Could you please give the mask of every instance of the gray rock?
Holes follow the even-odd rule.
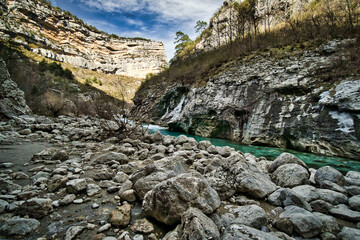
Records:
[[[61,151],[58,151],[54,154],[52,156],[52,160],[56,160],[65,161],[69,159],[69,156],[67,152],[63,150],[59,150]]]
[[[238,224],[234,224],[230,226],[224,231],[224,232],[221,238],[221,239],[226,240],[240,240],[238,239],[247,240],[258,240],[262,239],[271,240],[281,240],[281,239],[271,234],[243,225]]]
[[[157,185],[145,195],[143,203],[143,209],[145,213],[166,224],[171,225],[180,222],[181,214],[191,207],[199,208],[202,211],[207,214],[214,212],[220,205],[220,199],[216,191],[212,189],[205,179],[198,172],[193,172],[179,175],[162,182]]]
[[[345,195],[331,190],[325,189],[317,189],[318,194],[319,192],[320,198],[320,199],[330,203],[330,204],[334,205],[341,204],[345,203],[346,204],[348,200],[347,196],[345,196]]]
[[[151,138],[152,142],[157,143],[157,144],[162,143],[163,139],[163,135],[158,131],[155,132],[155,133],[151,135]]]
[[[5,235],[6,236],[25,236],[35,230],[40,226],[40,222],[38,220],[29,218],[13,218],[6,220],[0,219],[0,233]]]
[[[296,206],[288,206],[283,210],[285,211],[280,214],[280,218],[285,218],[289,220],[292,224],[293,226],[294,232],[305,238],[310,238],[315,237],[320,234],[323,227],[323,225],[321,221],[317,216],[306,210],[298,207]]]
[[[349,171],[345,176],[346,183],[349,185],[355,185],[360,186],[360,172],[354,171]]]
[[[30,178],[35,182],[39,179],[41,178],[48,179],[50,178],[50,173],[41,171],[35,174],[35,175]]]
[[[154,161],[155,161],[165,158],[165,157],[164,153],[158,153],[153,155],[149,158]]]
[[[98,194],[101,193],[101,187],[95,184],[87,184],[86,188],[86,192],[88,196],[93,196]]]
[[[67,191],[70,193],[77,193],[86,189],[87,187],[87,180],[83,178],[79,179],[74,179],[67,182],[66,185]]]
[[[130,227],[131,231],[133,231],[135,233],[142,233],[146,234],[150,233],[154,231],[154,227],[152,223],[151,223],[145,218],[143,219],[135,220],[133,224]]]
[[[210,141],[203,141],[205,140],[201,141],[198,143],[198,148],[201,150],[208,150],[206,149],[212,145]]]
[[[133,186],[133,182],[129,180],[126,180],[121,186],[121,187],[119,191],[119,195],[120,195],[124,192],[128,190],[132,189]]]
[[[93,203],[92,208],[94,209],[99,208],[99,204],[95,203]]]
[[[24,135],[30,135],[32,133],[31,129],[27,128],[28,129],[24,129],[20,131],[19,130],[19,134]]]
[[[320,195],[319,194],[316,190],[316,188],[310,185],[300,185],[302,186],[297,186],[291,189],[297,195],[301,197],[307,202],[309,203],[315,200],[319,199]]]
[[[82,199],[76,199],[72,202],[75,204],[81,204],[85,201]]]
[[[109,170],[103,169],[97,171],[96,172],[93,177],[95,181],[96,180],[98,181],[101,180],[110,180],[112,179],[112,175],[107,171]]]
[[[126,173],[122,172],[119,172],[114,176],[113,181],[114,181],[118,183],[124,183],[129,177]]]
[[[111,228],[111,224],[109,223],[108,223],[104,225],[99,228],[97,232],[100,233],[104,232],[110,229]]]
[[[293,205],[298,207],[303,208],[309,211],[313,211],[310,205],[300,196],[296,194],[293,190],[285,188],[283,188],[276,191],[270,195],[268,196],[268,200],[272,205],[284,207]]]
[[[360,220],[360,212],[349,209],[347,205],[343,204],[339,204],[341,205],[334,206],[334,207],[330,209],[330,213],[335,216],[342,219],[355,222],[359,222]]]
[[[218,154],[219,154],[224,157],[229,157],[233,151],[235,151],[234,149],[227,146],[223,147],[219,147],[217,148]]]
[[[122,227],[126,226],[130,223],[131,217],[131,205],[129,204],[125,204],[119,207],[118,207],[111,212],[109,221],[110,221],[111,224],[118,227]]]
[[[0,214],[3,213],[7,208],[8,210],[9,204],[7,201],[0,199]]]
[[[353,185],[351,186],[344,186],[345,190],[347,191],[350,196],[360,195],[360,186]]]
[[[340,230],[340,228],[335,218],[331,216],[323,214],[323,213],[316,212],[312,213],[319,218],[323,225],[323,231],[329,232],[332,233],[338,233]]]
[[[128,158],[125,154],[121,153],[113,152],[109,152],[97,156],[92,159],[96,164],[106,164],[114,162],[112,161],[118,162],[121,164],[125,164],[129,162],[129,160]]]
[[[343,175],[337,170],[329,166],[325,166],[318,169],[315,174],[314,179],[316,183],[317,184],[321,187],[325,186],[324,185],[324,181],[329,181],[335,183],[340,186],[343,186],[345,183],[345,179]]]
[[[66,187],[66,183],[68,180],[68,178],[64,176],[60,175],[55,175],[49,179],[48,185],[48,189],[50,192],[54,192],[62,188]]]
[[[285,187],[292,187],[308,183],[309,175],[309,171],[300,165],[292,163],[293,164],[284,164],[280,166],[272,173],[271,177],[273,182],[280,186]]]
[[[68,195],[64,196],[64,198],[59,201],[59,205],[63,206],[71,204],[76,198],[76,195],[74,194],[66,194]]]
[[[356,195],[358,196],[354,196],[348,199],[348,202],[351,209],[356,211],[360,211],[360,195]]]
[[[189,138],[188,137],[184,135],[182,135],[178,136],[175,140],[175,144],[177,144],[181,145],[187,142],[189,142]]]
[[[323,200],[315,200],[310,203],[311,209],[312,207],[313,211],[322,213],[327,214],[329,213],[331,208],[333,208],[333,205]]]
[[[68,228],[66,232],[65,237],[64,239],[67,240],[71,240],[75,239],[77,235],[79,235],[85,228],[86,227],[78,226],[72,226]]]
[[[287,164],[291,164],[291,163],[300,165],[301,166],[307,169],[308,169],[305,163],[295,156],[289,153],[283,153],[275,159],[271,164],[269,167],[268,171],[269,173],[273,173],[276,169],[282,165]]]
[[[24,202],[20,205],[16,211],[17,214],[24,216],[24,215],[28,215],[31,217],[39,219],[43,217],[48,215],[49,213],[53,211],[52,202],[52,200],[47,198],[48,199],[40,198],[33,198]]]
[[[344,227],[338,235],[338,239],[345,240],[351,240],[360,239],[360,229],[351,228],[347,227]]]
[[[12,174],[11,173],[12,178],[18,180],[30,179],[28,178],[30,177],[26,174],[22,172],[16,172]]]
[[[347,195],[348,194],[346,190],[341,186],[333,182],[326,180],[324,180],[321,185],[322,188],[329,189],[334,191],[339,192],[345,195]]]
[[[134,190],[132,189],[128,190],[127,190],[121,193],[120,195],[121,199],[122,199],[128,202],[135,202],[136,200],[136,195]]]

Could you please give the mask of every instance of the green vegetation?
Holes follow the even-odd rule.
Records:
[[[89,86],[93,84],[92,83],[98,84],[98,85],[102,86],[102,81],[95,76],[93,78],[87,77],[85,80],[85,85]]]
[[[54,74],[54,75],[59,77],[63,77],[67,79],[72,80],[74,79],[74,77],[72,73],[69,69],[63,69],[61,65],[59,63],[53,62],[49,64],[43,59],[39,64],[38,66],[40,71],[42,72],[49,71]]]

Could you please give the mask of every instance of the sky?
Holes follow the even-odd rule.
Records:
[[[177,31],[181,31],[189,35],[191,39],[195,39],[199,33],[195,33],[194,28],[198,20],[209,22],[209,20],[212,16],[221,6],[224,0],[50,0],[52,5],[71,12],[86,23],[93,26],[102,31],[112,34],[112,33],[122,37],[140,37],[162,42],[164,43],[168,61],[172,58],[175,52],[175,35]]]

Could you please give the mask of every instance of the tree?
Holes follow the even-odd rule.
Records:
[[[184,51],[187,45],[192,42],[192,41],[188,35],[183,33],[184,32],[179,31],[177,33],[176,31],[176,36],[175,40],[177,40],[173,43],[178,44],[175,47],[176,53],[175,53],[177,57],[182,51]]]
[[[198,20],[195,27],[195,31],[197,34],[200,30],[201,32],[205,30],[207,26],[207,22],[205,21]]]

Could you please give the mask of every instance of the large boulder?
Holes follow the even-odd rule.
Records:
[[[289,206],[285,207],[284,212],[281,213],[279,217],[282,218],[288,219],[292,224],[294,232],[302,237],[307,238],[311,238],[315,237],[320,234],[323,227],[322,221],[315,215],[308,211],[302,208],[300,208],[296,206]]]
[[[153,217],[159,221],[169,225],[171,225],[179,222],[183,213],[191,207],[197,208],[206,214],[209,214],[215,211],[220,205],[221,201],[217,193],[199,173],[195,172],[185,173],[169,179],[160,183],[145,195],[143,202],[143,209],[146,214]]]
[[[304,199],[305,201],[310,203],[311,202],[315,200],[319,199],[320,196],[315,187],[310,185],[300,185],[302,186],[297,186],[293,188],[292,189],[293,192]]]
[[[16,211],[16,213],[23,216],[28,215],[31,217],[38,219],[48,215],[49,213],[53,211],[52,202],[52,200],[48,198],[47,199],[41,198],[31,198],[20,205]]]
[[[309,169],[308,168],[304,162],[295,156],[289,153],[283,153],[275,159],[271,164],[268,169],[268,170],[269,173],[273,173],[276,169],[282,165],[289,164],[294,163],[292,164],[297,164],[307,169]]]
[[[350,208],[356,211],[360,211],[360,195],[356,195],[358,196],[354,196],[348,199],[348,201]]]
[[[2,234],[6,236],[24,236],[30,233],[36,229],[40,226],[40,222],[38,220],[30,218],[14,218],[16,217],[6,220],[0,219],[0,234]]]
[[[142,200],[147,192],[154,188],[158,184],[170,178],[186,172],[187,167],[185,163],[185,159],[181,157],[168,157],[170,158],[165,158],[154,162],[140,169],[131,176],[130,179],[133,183],[133,187],[138,197]]]
[[[297,193],[290,189],[285,188],[281,188],[276,191],[270,195],[269,194],[268,200],[272,205],[284,207],[294,205],[292,206],[297,206],[301,208],[303,208],[309,211],[313,211],[310,205],[300,196]]]
[[[341,204],[345,204],[348,202],[348,198],[344,194],[334,191],[327,189],[317,189],[318,194],[319,192],[320,199],[330,203],[330,204],[334,205]]]
[[[329,181],[334,183],[340,186],[343,186],[345,183],[345,179],[343,175],[337,170],[329,166],[325,166],[318,169],[315,174],[314,179],[316,183],[317,184],[322,187],[327,183],[324,181]]]
[[[347,227],[344,227],[338,235],[338,239],[345,240],[349,240],[360,239],[360,229],[351,228]]]
[[[280,166],[272,173],[271,178],[273,182],[282,187],[292,187],[308,183],[308,181],[310,176],[308,170],[303,167],[300,165],[292,163],[293,164],[285,164]]]

